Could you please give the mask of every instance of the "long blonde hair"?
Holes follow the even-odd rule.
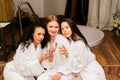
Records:
[[[47,28],[47,24],[52,21],[56,21],[58,24],[60,29],[60,22],[59,18],[55,15],[51,15],[53,14],[49,15],[45,18],[45,24]],[[49,34],[48,41],[50,41],[50,36]],[[60,33],[60,32],[61,31],[57,32]]]
[[[52,21],[55,21],[59,24],[60,22],[57,16],[55,15],[48,15],[45,20],[46,27],[48,23]],[[60,26],[61,25],[59,25],[59,26]]]

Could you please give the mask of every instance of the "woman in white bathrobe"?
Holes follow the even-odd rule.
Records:
[[[44,24],[42,23],[35,23],[31,24],[23,35],[21,39],[20,43],[16,51],[16,53],[12,61],[8,62],[4,68],[4,73],[3,71],[4,76],[4,80],[35,80],[34,77],[36,77],[40,75],[44,72],[44,69],[42,65],[41,64],[43,60],[48,59],[48,55],[49,56],[47,53],[44,55],[41,54],[41,47],[44,48],[47,43],[47,29],[46,29]]]
[[[52,80],[61,80],[60,78],[65,75],[75,74],[75,77],[70,79],[65,79],[68,80],[106,80],[105,76],[104,71],[100,64],[96,61],[95,56],[91,51],[88,46],[87,42],[84,37],[79,30],[76,25],[73,21],[72,19],[64,19],[63,21],[62,19],[61,26],[61,31],[64,36],[69,40],[70,46],[69,50],[68,52],[70,53],[69,56],[69,60],[65,63],[64,67],[61,67],[56,74],[52,76]],[[66,52],[68,51],[64,50]]]
[[[49,15],[46,19],[45,21],[48,33],[50,35],[48,39],[49,39],[47,46],[44,48],[42,53],[45,53],[47,50],[49,53],[50,59],[48,60],[43,61],[42,65],[46,68],[46,72],[45,72],[37,78],[39,79],[37,80],[51,80],[51,76],[55,74],[58,69],[61,68],[66,61],[67,59],[67,55],[64,55],[60,54],[59,50],[60,48],[64,48],[64,46],[67,50],[69,47],[69,43],[68,41],[63,35],[59,34],[59,30],[60,28],[59,23],[59,19],[54,15]],[[62,77],[61,80],[67,80],[63,78],[65,77]],[[67,76],[70,77],[72,76]]]

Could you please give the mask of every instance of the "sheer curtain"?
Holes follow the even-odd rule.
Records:
[[[112,21],[113,17],[112,19],[113,14],[118,8],[118,4],[120,1],[120,0],[89,0],[89,9],[88,16],[88,20],[87,24],[88,26],[97,27],[103,30],[111,30],[112,29],[111,25],[112,23]]]

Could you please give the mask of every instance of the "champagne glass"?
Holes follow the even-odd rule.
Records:
[[[54,53],[57,47],[57,43],[50,43],[50,44],[47,50],[48,50],[49,57],[48,62],[49,68],[53,68],[55,65],[55,61],[54,60],[55,56]]]

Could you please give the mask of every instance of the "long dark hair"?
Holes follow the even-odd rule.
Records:
[[[43,41],[41,43],[41,48],[44,48],[45,47],[47,43],[47,39],[48,33],[44,23],[42,22],[40,23],[34,23],[30,24],[28,28],[27,28],[22,36],[18,45],[21,44],[22,45],[22,49],[26,48],[24,47],[28,48],[28,47],[33,41],[33,35],[32,35],[34,32],[36,27],[40,27],[44,29],[45,31],[45,35]]]
[[[69,18],[64,18],[66,19],[61,20],[61,24],[63,22],[67,22],[70,27],[72,31],[72,33],[71,38],[74,40],[72,41],[83,40],[83,42],[87,45],[88,45],[87,41],[80,31],[77,26],[73,20]],[[60,32],[62,32],[61,29],[60,27]]]

